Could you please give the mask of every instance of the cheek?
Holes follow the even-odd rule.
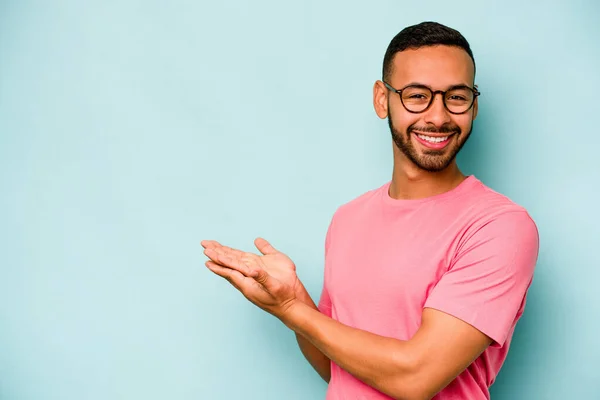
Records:
[[[423,124],[418,115],[414,114],[404,111],[393,110],[390,114],[394,129],[400,132],[406,132],[409,127],[414,126],[422,126],[427,124]]]
[[[453,120],[454,123],[460,128],[462,133],[466,133],[470,130],[472,122],[472,119],[470,114],[466,114],[462,116],[456,116]]]

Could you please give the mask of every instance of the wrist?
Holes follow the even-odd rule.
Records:
[[[298,300],[303,303],[309,305],[313,303],[312,299],[310,295],[300,280],[299,279],[296,287],[295,290],[295,295],[297,299]]]
[[[292,301],[283,308],[282,309],[281,313],[279,313],[278,317],[290,330],[296,331],[302,317],[302,310],[309,306],[302,301],[296,298],[296,299]]]

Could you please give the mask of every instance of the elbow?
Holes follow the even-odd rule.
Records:
[[[413,384],[404,382],[406,383],[397,385],[394,390],[389,393],[394,400],[431,400],[435,393],[432,394],[431,392],[421,385]]]
[[[430,396],[422,391],[416,391],[413,393],[411,393],[397,397],[394,397],[394,399],[399,400],[430,400],[433,398]]]
[[[421,362],[416,358],[409,358],[402,361],[397,369],[398,373],[396,373],[391,381],[392,385],[388,394],[396,400],[429,400],[437,393],[432,393],[432,389],[425,378],[423,366]]]
[[[329,370],[325,371],[320,371],[319,374],[322,379],[328,384],[330,383],[331,377],[331,371]]]

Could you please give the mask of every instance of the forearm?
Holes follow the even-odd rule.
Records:
[[[331,360],[326,356],[306,338],[300,334],[296,332],[296,338],[300,349],[304,356],[320,376],[327,382],[329,382],[331,374]],[[314,310],[318,312],[318,308],[306,290],[302,286],[302,290],[297,293],[298,299]]]
[[[304,304],[296,304],[281,320],[299,335],[305,338],[333,362],[363,382],[395,398],[414,398],[412,384],[415,379],[416,367],[407,342],[385,337],[347,326],[326,316]]]
[[[321,377],[321,378],[327,382],[330,382],[331,370],[330,365],[331,361],[317,348],[309,341],[298,333],[296,333],[296,338],[301,351],[307,360]]]

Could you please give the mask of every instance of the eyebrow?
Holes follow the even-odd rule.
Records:
[[[467,84],[463,83],[458,83],[460,84],[455,84],[447,87],[445,90],[449,90],[459,88],[468,87],[466,88],[470,88],[472,87]],[[411,82],[407,84],[402,87],[413,86],[421,86],[426,87],[432,90],[430,86],[420,82]]]

